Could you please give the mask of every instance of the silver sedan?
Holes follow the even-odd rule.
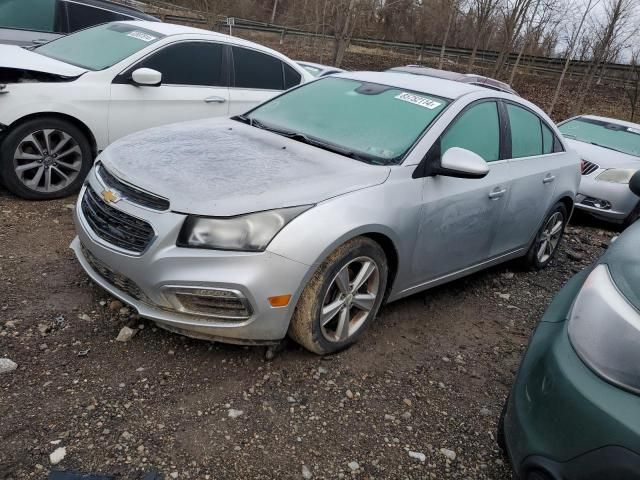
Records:
[[[628,188],[629,181],[636,171],[640,170],[640,125],[610,118],[586,115],[569,119],[559,124],[559,129],[568,141],[569,146],[576,151],[582,160],[582,179],[575,207],[599,218],[628,226],[640,217],[640,201]]]
[[[75,212],[78,237],[71,243],[81,264],[98,284],[164,328],[193,337],[246,344],[273,344],[288,335],[311,351],[325,355],[355,343],[375,317],[381,305],[519,256],[531,268],[544,268],[554,256],[570,214],[580,178],[579,162],[548,117],[537,107],[517,96],[451,81],[390,73],[354,73],[327,77],[288,92],[238,117],[177,124],[136,133],[111,145],[100,156],[79,197]]]

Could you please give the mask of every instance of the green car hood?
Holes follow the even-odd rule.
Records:
[[[614,282],[623,295],[640,311],[640,220],[626,229],[611,246],[602,258],[600,263],[607,264]]]

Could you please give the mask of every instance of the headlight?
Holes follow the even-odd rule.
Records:
[[[190,216],[186,219],[178,238],[178,246],[185,247],[240,251],[263,251],[282,228],[299,215],[312,206],[302,206],[261,212],[241,216],[224,218],[217,218]]]
[[[640,312],[633,307],[619,291],[611,278],[608,268],[604,265],[598,265],[589,276],[575,300],[568,326],[570,340],[577,353],[588,366],[607,381],[640,394]]]
[[[636,172],[638,170],[628,169],[607,169],[595,178],[596,180],[601,181],[624,184],[628,184],[631,178]]]

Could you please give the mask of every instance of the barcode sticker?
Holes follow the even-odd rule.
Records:
[[[417,95],[404,92],[394,97],[397,99],[420,106],[426,108],[431,109],[435,109],[443,104],[441,102],[437,102],[431,99]]]
[[[149,42],[153,41],[157,39],[157,37],[151,35],[143,32],[137,31],[131,31],[127,36],[141,40],[145,42]]]

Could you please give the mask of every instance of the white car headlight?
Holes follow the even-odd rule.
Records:
[[[634,308],[620,292],[614,283],[606,265],[599,265],[594,269],[585,282],[575,301],[570,317],[568,329],[571,342],[576,352],[589,367],[607,381],[640,394],[640,312]]]
[[[224,218],[189,216],[184,223],[178,238],[178,246],[185,247],[240,251],[264,251],[270,242],[284,226],[312,206],[303,206],[260,212],[241,216]]]
[[[601,181],[624,184],[628,184],[631,178],[636,172],[638,170],[628,169],[607,169],[596,177],[596,180]]]

